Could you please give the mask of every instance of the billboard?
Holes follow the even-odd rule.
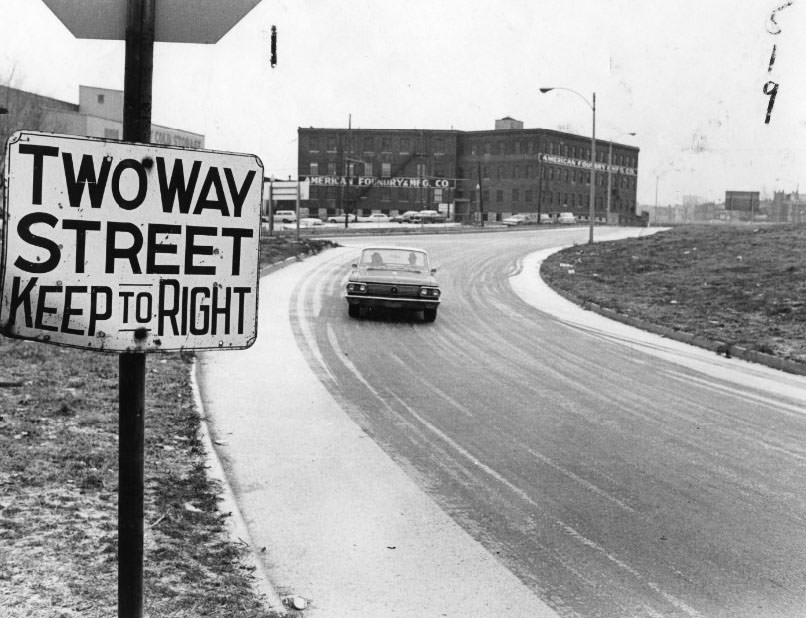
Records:
[[[759,200],[760,192],[756,191],[726,191],[725,196],[725,210],[731,210],[753,212],[757,212],[759,208]]]

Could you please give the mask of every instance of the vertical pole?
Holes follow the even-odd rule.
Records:
[[[480,160],[477,165],[478,183],[478,188],[479,192],[478,196],[479,204],[479,209],[481,221],[481,227],[484,227],[484,218],[483,195],[482,177]]]
[[[298,179],[296,185],[296,196],[295,200],[296,220],[296,227],[295,238],[296,242],[299,242],[300,236],[300,184]]]
[[[606,210],[607,217],[609,222],[611,207],[612,181],[612,141],[609,142],[608,159],[608,165],[607,178],[608,182],[607,187],[607,196],[606,201],[607,205]]]
[[[273,179],[270,179],[269,185],[268,200],[268,210],[269,228],[269,232],[268,234],[270,238],[273,234],[274,224],[274,214],[273,191]]]
[[[145,388],[145,353],[127,353],[119,354],[119,500],[118,521],[119,537],[118,558],[119,562],[118,585],[118,618],[143,618],[143,498],[144,476],[144,410]]]
[[[590,221],[589,236],[589,244],[593,244],[594,240],[595,199],[595,138],[596,116],[596,95],[594,91],[592,99],[592,110],[593,116],[592,127],[591,150],[591,164],[590,187],[590,193],[589,216]]]
[[[144,467],[145,352],[122,352],[119,357],[119,462],[118,551],[118,618],[143,618],[143,513]],[[155,0],[128,0],[125,53],[123,140],[133,142],[150,143],[154,33],[155,21]]]

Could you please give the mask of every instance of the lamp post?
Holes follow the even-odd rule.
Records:
[[[590,183],[589,212],[589,245],[594,242],[595,199],[595,165],[596,161],[595,152],[596,103],[596,93],[593,92],[591,101],[578,92],[572,89],[563,87],[546,87],[538,89],[542,93],[546,93],[553,90],[565,90],[573,93],[583,100],[592,110],[591,160]]]
[[[608,164],[608,178],[606,208],[606,215],[609,223],[609,217],[611,209],[612,181],[612,161],[613,139],[617,139],[624,135],[636,136],[636,132],[629,132],[617,135],[617,136],[609,141]]]

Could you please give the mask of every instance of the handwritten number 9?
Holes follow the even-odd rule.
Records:
[[[766,113],[765,124],[769,124],[772,110],[774,105],[775,100],[778,90],[779,84],[773,81],[769,81],[763,85],[763,93],[770,97]]]

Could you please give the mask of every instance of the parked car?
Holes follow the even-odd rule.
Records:
[[[413,222],[414,218],[419,215],[419,211],[413,210],[409,210],[401,214],[391,217],[391,222],[402,223],[408,223]]]
[[[333,215],[328,217],[328,222],[333,223],[344,223],[345,219],[345,213],[340,215]],[[352,213],[346,215],[347,217],[348,223],[352,223],[357,221],[357,216]]]
[[[542,224],[551,224],[553,223],[553,219],[550,214],[542,213],[540,214],[539,223]]]
[[[421,210],[412,218],[412,222],[417,223],[445,223],[445,216],[435,210]]]
[[[310,228],[324,226],[325,222],[318,218],[312,217],[304,217],[299,220],[299,226],[302,228]]]
[[[509,226],[515,226],[532,224],[536,224],[538,220],[536,214],[528,213],[522,213],[513,215],[502,220],[502,224]]]
[[[357,222],[381,223],[386,223],[390,222],[390,217],[384,214],[380,213],[374,213],[370,215],[365,217],[358,217]]]
[[[577,221],[576,217],[573,213],[569,212],[560,212],[557,219],[557,223],[562,224],[575,224]]]
[[[432,322],[436,319],[441,294],[439,286],[434,276],[436,269],[432,268],[428,254],[425,250],[415,248],[375,246],[363,249],[359,258],[353,265],[347,282],[345,298],[348,304],[348,315],[353,318],[360,318],[362,310],[373,310],[379,308],[423,311],[423,321]]]
[[[274,223],[295,223],[297,218],[295,210],[276,210],[273,215]]]

